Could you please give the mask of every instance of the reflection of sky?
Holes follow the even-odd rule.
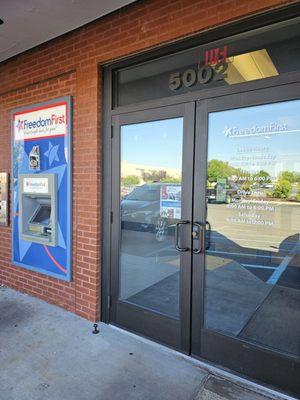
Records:
[[[121,126],[121,159],[129,163],[147,165],[162,168],[172,168],[181,170],[182,156],[183,122],[183,118],[175,118],[164,120]]]
[[[227,161],[234,167],[239,167],[245,171],[254,172],[262,169],[277,177],[281,170],[300,171],[300,100],[294,100],[283,102],[211,113],[209,117],[209,137],[208,160],[217,159]],[[255,126],[261,127],[271,123],[286,124],[286,131],[278,134],[266,134],[262,136],[238,137],[226,137],[223,131],[227,128],[234,128],[243,129]],[[257,165],[247,165],[248,161],[240,157],[248,157],[257,156],[256,160],[251,163]],[[288,133],[291,130],[298,130],[298,132]]]

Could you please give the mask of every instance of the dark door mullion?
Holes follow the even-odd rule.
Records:
[[[112,118],[112,133],[111,137],[112,145],[112,193],[111,216],[111,295],[110,299],[111,313],[111,319],[113,322],[116,318],[117,310],[117,303],[119,287],[119,279],[120,247],[120,236],[121,232],[120,221],[120,192],[119,188],[120,176],[120,130],[119,117],[117,116]]]
[[[207,153],[207,101],[197,102],[196,115],[196,120],[195,155],[194,178],[194,191],[193,214],[193,222],[199,223],[205,227],[206,215],[206,185]],[[204,313],[204,290],[205,268],[205,254],[204,249],[200,253],[192,255],[192,269],[193,277],[192,288],[193,292],[192,311],[192,318],[191,353],[201,356],[201,337],[200,333],[203,325]],[[198,239],[194,239],[193,250],[198,249],[200,244],[201,236]],[[206,234],[205,231],[201,233]]]

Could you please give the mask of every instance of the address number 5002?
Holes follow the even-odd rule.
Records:
[[[226,63],[218,64],[213,68],[210,66],[202,66],[199,70],[191,69],[193,68],[188,69],[182,73],[178,72],[172,73],[169,78],[169,87],[171,90],[175,90],[179,89],[182,85],[188,88],[198,83],[202,84],[206,84],[212,81],[218,81],[223,80],[228,76],[225,73],[228,67]]]

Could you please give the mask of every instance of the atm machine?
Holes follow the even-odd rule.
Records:
[[[66,96],[41,103],[33,104],[11,110],[12,146],[12,226],[12,264],[36,272],[65,281],[72,281],[72,117],[72,100],[70,96]],[[53,123],[49,124],[42,122],[50,119]]]
[[[57,208],[57,179],[56,174],[20,174],[18,183],[19,187],[19,235],[21,240],[42,244],[49,246],[57,246],[57,219],[58,215]]]

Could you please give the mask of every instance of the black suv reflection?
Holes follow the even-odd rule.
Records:
[[[182,186],[180,184],[172,183],[153,183],[149,184],[145,184],[137,187],[121,201],[121,213],[122,229],[141,231],[146,231],[154,233],[155,240],[162,243],[172,231],[177,221],[176,219],[166,215],[162,215],[160,207],[161,207],[161,190],[163,186],[180,187]]]

